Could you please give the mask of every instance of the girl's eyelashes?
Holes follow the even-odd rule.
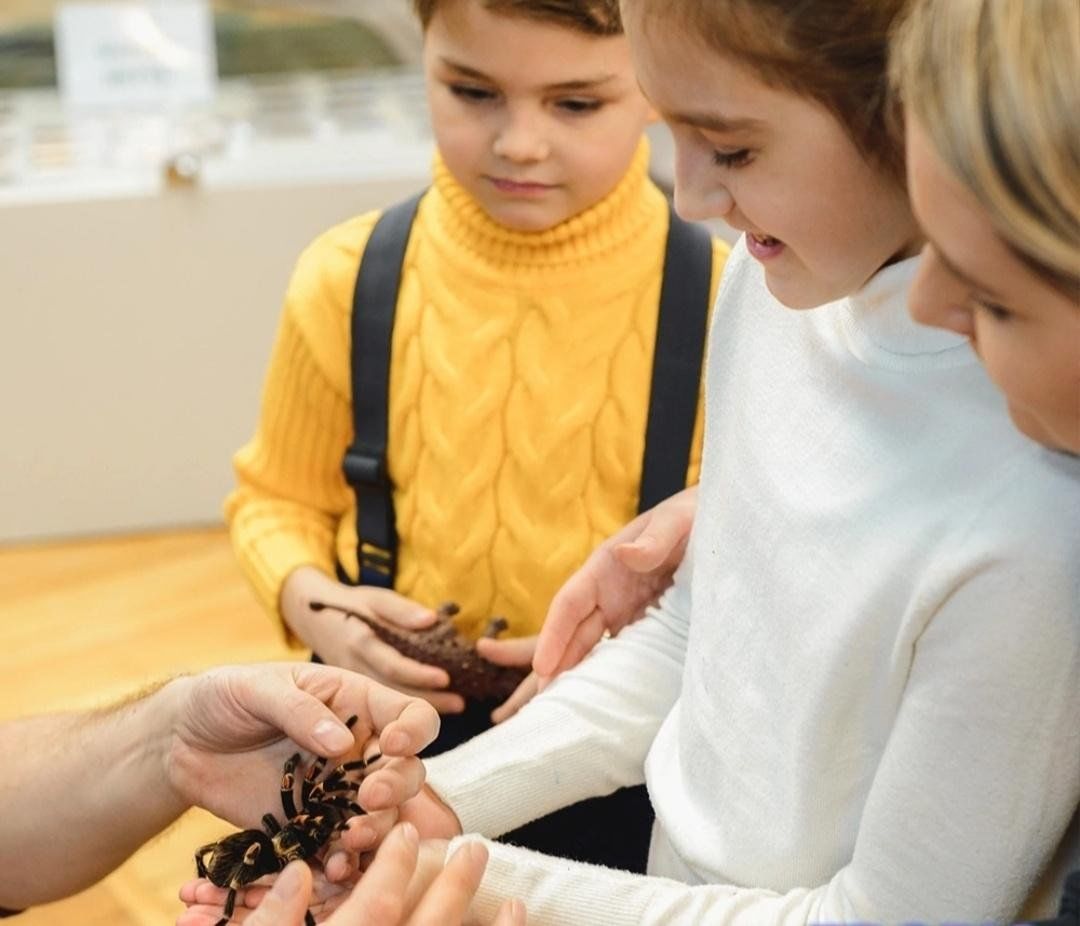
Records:
[[[1015,316],[1012,311],[1002,305],[973,294],[970,298],[970,302],[979,310],[987,314],[995,320],[1003,322],[1011,319]]]
[[[743,148],[730,151],[726,151],[714,149],[712,156],[714,164],[719,167],[732,168],[736,168],[744,166],[750,161],[751,153],[749,149]]]

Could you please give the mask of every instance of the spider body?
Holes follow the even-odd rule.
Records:
[[[349,777],[349,773],[364,769],[379,759],[379,755],[338,765],[323,780],[318,780],[325,766],[325,759],[319,758],[311,764],[301,779],[301,803],[298,810],[295,800],[296,771],[301,757],[297,752],[284,763],[281,785],[281,797],[286,823],[280,824],[270,812],[262,817],[263,829],[249,829],[227,835],[217,842],[201,846],[195,855],[197,873],[219,887],[229,889],[222,916],[215,926],[224,926],[231,920],[238,890],[266,875],[281,871],[290,861],[312,859],[338,833],[344,829],[351,818],[365,812],[354,800],[361,781]],[[305,923],[314,926],[314,920],[308,912]],[[353,715],[346,724],[351,728],[357,718]]]

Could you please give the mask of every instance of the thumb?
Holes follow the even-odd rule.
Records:
[[[312,889],[312,874],[306,863],[297,860],[287,866],[264,897],[253,915],[244,920],[248,926],[303,926],[309,903]]]
[[[529,666],[532,661],[537,642],[537,636],[501,640],[490,638],[481,638],[476,641],[477,652],[485,659],[502,666]]]
[[[679,522],[654,519],[652,523],[632,542],[618,545],[613,551],[613,555],[625,566],[635,572],[646,573],[654,571],[671,562],[673,554],[678,557],[687,535],[686,526]]]
[[[431,626],[436,621],[436,613],[432,608],[422,605],[391,590],[367,587],[363,589],[366,609],[374,614],[377,618],[405,629],[423,629]]]

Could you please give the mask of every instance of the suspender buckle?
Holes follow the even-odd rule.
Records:
[[[380,488],[386,487],[389,483],[385,457],[381,455],[376,455],[355,446],[349,448],[345,454],[342,466],[345,477],[350,486],[355,486],[359,485]]]

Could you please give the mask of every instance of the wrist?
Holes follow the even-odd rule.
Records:
[[[318,617],[310,608],[311,602],[326,599],[332,601],[339,584],[314,566],[305,565],[297,568],[290,573],[283,584],[279,598],[279,608],[283,620],[290,630],[307,643],[311,644],[312,621]]]
[[[156,706],[157,722],[157,734],[160,738],[158,758],[171,799],[177,804],[180,814],[194,805],[190,796],[196,789],[190,765],[183,758],[190,755],[190,750],[184,748],[182,730],[185,713],[185,705],[189,704],[196,685],[196,679],[190,676],[181,676],[172,680],[152,697],[159,702]]]

